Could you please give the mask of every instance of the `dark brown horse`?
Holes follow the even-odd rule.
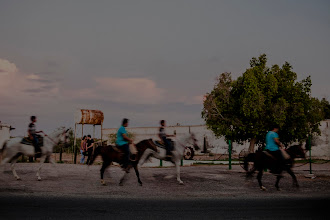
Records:
[[[285,160],[284,164],[280,165],[279,161],[269,153],[261,150],[255,153],[251,153],[245,158],[244,163],[246,169],[249,162],[253,162],[254,166],[252,170],[247,171],[247,177],[251,176],[257,169],[258,173],[257,178],[261,190],[266,190],[261,181],[264,169],[271,169],[269,170],[277,175],[275,186],[279,191],[279,182],[282,177],[281,173],[285,170],[290,174],[293,180],[293,186],[299,187],[296,176],[291,169],[294,163],[294,158],[305,158],[305,153],[301,145],[296,145],[289,147],[286,151],[290,158]]]
[[[101,183],[102,185],[106,185],[106,184],[103,178],[104,177],[104,173],[107,167],[111,165],[112,162],[116,162],[120,164],[122,164],[124,156],[124,153],[119,149],[118,148],[111,145],[106,146],[102,145],[104,146],[97,146],[93,152],[92,152],[90,161],[88,165],[92,165],[94,161],[98,155],[102,155],[103,164],[100,171],[101,177]],[[135,171],[139,183],[142,187],[142,183],[139,176],[139,173],[137,165],[140,159],[147,148],[157,151],[157,147],[152,143],[151,139],[147,139],[149,140],[144,140],[135,145],[137,149],[138,154],[134,156],[134,161],[130,160],[130,162],[126,170],[127,173],[129,169],[133,167]],[[123,177],[121,179],[119,184],[122,186],[126,175],[126,172]]]

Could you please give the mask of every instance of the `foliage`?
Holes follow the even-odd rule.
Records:
[[[326,119],[330,119],[330,105],[329,101],[327,101],[324,97],[321,101],[321,103],[323,111],[323,118]]]
[[[117,133],[113,133],[115,134],[110,134],[108,135],[110,144],[115,144],[117,137]],[[134,139],[135,138],[135,134],[127,131],[127,135],[130,139]]]
[[[254,148],[254,144],[264,144],[266,134],[272,125],[277,124],[281,127],[279,134],[281,140],[285,145],[297,141],[303,141],[311,134],[320,134],[319,128],[319,124],[322,118],[321,102],[317,99],[311,97],[311,78],[309,77],[301,81],[297,81],[297,74],[292,71],[292,67],[287,61],[281,67],[274,65],[270,68],[266,66],[267,62],[267,56],[263,54],[257,58],[252,58],[250,62],[250,67],[239,77],[235,80],[232,80],[231,73],[222,73],[218,78],[213,90],[205,95],[204,103],[204,107],[202,111],[202,116],[205,121],[208,128],[212,130],[217,137],[225,136],[226,140],[231,140],[238,143],[246,141],[250,141]]]

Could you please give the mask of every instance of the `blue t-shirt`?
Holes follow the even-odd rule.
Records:
[[[127,134],[126,130],[124,126],[121,126],[118,131],[117,134],[116,144],[119,146],[121,146],[129,143],[127,142],[129,141],[127,141],[123,138],[123,134],[124,134],[128,135]]]
[[[276,143],[274,139],[277,138],[279,138],[279,136],[276,132],[270,131],[269,131],[266,136],[266,148],[264,149],[268,150],[273,151],[279,150],[279,146]]]

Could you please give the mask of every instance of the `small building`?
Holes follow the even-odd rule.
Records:
[[[10,131],[15,128],[13,128],[9,125],[8,124],[4,124],[0,122],[0,149],[2,149],[5,142],[6,141],[10,139]]]

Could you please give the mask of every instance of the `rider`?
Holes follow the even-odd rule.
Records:
[[[125,170],[126,172],[129,161],[129,144],[133,143],[133,140],[128,137],[128,134],[125,128],[128,126],[128,119],[126,118],[125,117],[122,121],[122,126],[118,129],[116,141],[116,145],[121,149],[124,151],[123,165],[122,166]]]
[[[33,145],[35,148],[35,153],[41,152],[41,150],[39,146],[38,136],[37,133],[43,133],[43,131],[36,131],[36,127],[35,122],[36,124],[37,120],[36,116],[31,116],[30,118],[31,122],[28,127],[28,135],[33,144]]]
[[[161,126],[159,128],[159,133],[158,135],[159,137],[163,142],[166,148],[166,157],[171,157],[172,144],[170,139],[166,138],[169,137],[175,137],[175,135],[167,135],[165,131],[166,124],[165,120],[161,120],[160,123]]]
[[[278,160],[278,164],[279,166],[283,166],[284,164],[284,159],[282,154],[280,150],[284,148],[284,145],[279,141],[279,137],[278,133],[279,131],[279,127],[278,125],[274,125],[271,129],[272,130],[268,132],[266,136],[266,146],[265,148],[267,152],[268,152]]]

